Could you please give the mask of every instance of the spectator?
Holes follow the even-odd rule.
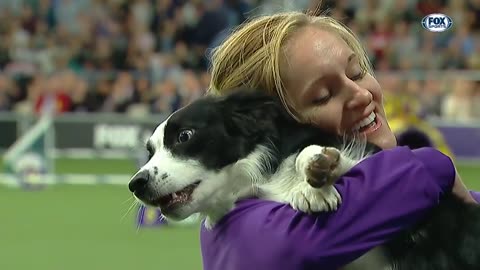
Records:
[[[442,86],[444,85],[444,80],[437,78],[426,78],[423,87],[418,91],[417,96],[419,100],[421,105],[421,109],[420,114],[423,116],[431,116],[440,117],[442,114],[442,105],[444,101],[445,97],[444,90]]]
[[[476,81],[475,84],[473,92],[472,103],[476,105],[472,106],[472,118],[477,120],[480,119],[480,106],[477,104],[480,104],[480,81]]]
[[[472,113],[473,105],[472,101],[473,95],[473,90],[474,84],[470,81],[462,79],[458,79],[453,82],[452,90],[445,98],[442,108],[443,118],[450,120],[463,122],[472,120]]]
[[[73,87],[71,93],[71,112],[88,112],[89,107],[87,96],[88,98],[88,83],[84,80],[79,78],[75,78],[74,80],[74,84],[71,86]]]
[[[472,28],[479,32],[480,28],[480,0],[467,0],[467,11],[468,9],[467,17],[469,18]]]
[[[152,102],[152,107],[151,111],[154,113],[168,113],[177,109],[180,107],[180,96],[178,92],[177,88],[175,84],[171,79],[169,79],[157,84],[155,87]]]
[[[135,81],[135,86],[132,103],[133,102],[134,103],[149,104],[151,99],[151,92],[150,82],[147,77],[143,76],[139,78]]]
[[[0,111],[8,111],[10,110],[12,106],[9,94],[12,84],[8,77],[4,75],[0,75]]]
[[[117,78],[114,82],[112,87],[112,91],[105,101],[103,108],[104,111],[109,112],[114,112],[121,113],[125,112],[130,104],[132,104],[132,101],[134,93],[134,82],[133,78],[131,74],[126,72],[119,73]]]
[[[201,87],[201,83],[198,77],[193,71],[189,70],[188,70],[183,73],[182,80],[180,83],[180,89],[179,93],[181,96],[181,106],[184,106],[188,104],[202,96],[204,92]]]
[[[70,111],[72,105],[71,96],[68,94],[71,89],[67,88],[70,86],[69,81],[71,79],[66,77],[69,75],[63,74],[55,74],[44,80],[38,81],[36,97],[34,106],[35,112],[40,114],[46,112],[51,112],[59,114]],[[63,83],[67,83],[66,85]]]
[[[208,54],[213,47],[219,44],[230,31],[250,16],[282,10],[304,10],[316,4],[318,0],[107,0],[47,0],[31,1],[1,0],[0,8],[0,73],[8,77],[11,86],[8,91],[2,90],[2,110],[13,110],[17,103],[31,104],[31,111],[38,111],[46,96],[54,96],[61,101],[62,108],[56,108],[60,112],[80,111],[97,112],[128,112],[129,105],[142,103],[150,108],[152,112],[169,112],[201,96],[208,85]],[[458,69],[480,70],[480,31],[478,15],[480,0],[360,0],[324,0],[324,5],[330,8],[329,13],[351,27],[367,45],[377,72]],[[409,89],[408,85],[423,85],[416,94],[426,116],[440,116],[449,110],[442,108],[452,101],[443,101],[446,95],[449,100],[458,94],[448,94],[454,88],[444,85],[443,80],[425,78],[411,82],[410,78],[398,77],[397,82],[388,86],[390,80],[386,80],[385,89],[392,87],[393,95],[402,95]],[[433,33],[423,29],[420,22],[422,17],[433,12],[440,12],[449,15],[454,21],[454,27],[443,33]],[[64,80],[65,76],[75,77],[76,85],[54,82]]]
[[[113,80],[106,78],[102,78],[98,80],[98,81],[94,90],[87,93],[86,101],[87,105],[87,110],[90,112],[94,112],[105,111],[104,107],[107,100],[110,95],[111,95],[112,91]]]

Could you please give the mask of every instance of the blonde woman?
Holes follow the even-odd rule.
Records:
[[[382,90],[374,76],[363,47],[351,31],[332,18],[291,12],[257,18],[245,24],[233,33],[214,51],[212,59],[210,94],[222,95],[239,86],[262,89],[280,97],[285,106],[295,119],[343,134],[358,132],[364,134],[369,142],[376,144],[385,150],[359,164],[337,182],[336,187],[344,201],[336,212],[311,215],[296,212],[287,205],[254,198],[240,201],[212,230],[201,229],[201,243],[204,270],[289,269],[337,269],[355,261],[363,269],[380,269],[373,265],[362,265],[362,255],[387,241],[397,233],[418,221],[430,209],[435,206],[443,193],[452,191],[467,202],[475,201],[460,180],[450,159],[432,148],[413,151],[403,147],[396,147],[396,141],[385,116]],[[367,120],[372,113],[375,117],[373,121]]]

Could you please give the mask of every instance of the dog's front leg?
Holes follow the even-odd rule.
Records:
[[[333,185],[336,180],[344,173],[349,170],[354,162],[350,159],[342,154],[338,149],[330,147],[324,147],[316,145],[311,145],[302,150],[297,157],[295,163],[296,172],[301,177],[301,181],[291,190],[290,203],[295,209],[305,212],[316,212],[336,210],[341,202],[341,197]]]

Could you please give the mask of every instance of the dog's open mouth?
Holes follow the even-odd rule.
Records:
[[[160,207],[162,210],[169,209],[179,206],[188,202],[191,200],[191,196],[196,187],[200,184],[201,180],[194,183],[189,185],[181,190],[161,197],[152,201],[153,204]]]

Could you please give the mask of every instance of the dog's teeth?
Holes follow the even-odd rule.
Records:
[[[178,195],[176,193],[172,193],[172,198],[175,199],[176,199]]]

